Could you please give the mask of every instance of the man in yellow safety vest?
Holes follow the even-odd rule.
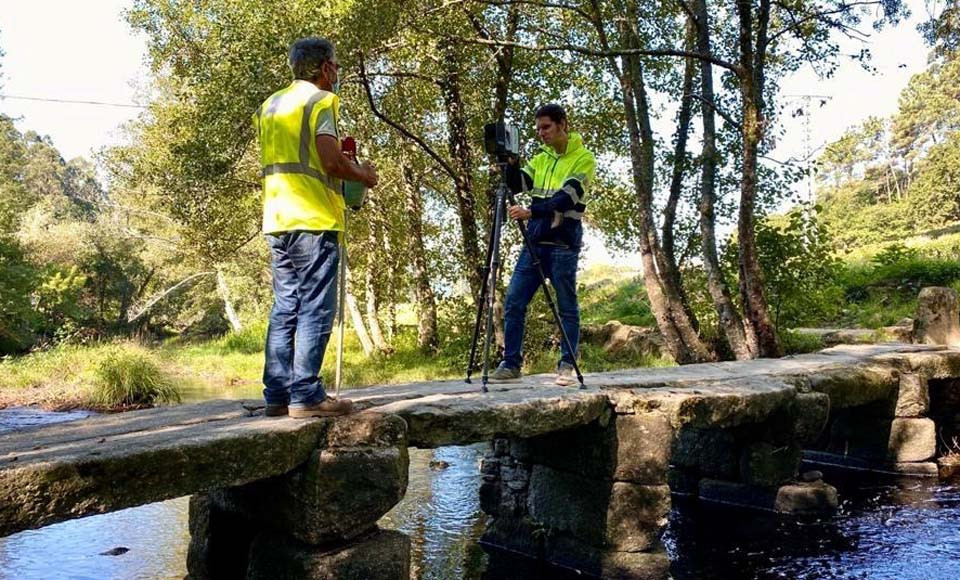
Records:
[[[508,208],[509,218],[528,221],[527,231],[543,270],[555,292],[560,322],[570,342],[571,351],[564,340],[561,344],[561,357],[557,365],[556,384],[566,386],[577,383],[573,364],[577,356],[580,330],[580,315],[576,292],[576,276],[582,239],[582,219],[591,185],[594,180],[596,163],[593,153],[583,145],[580,133],[569,132],[566,112],[559,104],[548,104],[539,108],[535,114],[538,137],[544,142],[540,150],[523,168],[518,168],[514,159],[507,166],[507,183],[515,193],[529,192],[532,204],[528,207],[515,205]],[[504,303],[504,359],[490,376],[492,382],[507,382],[520,380],[522,361],[522,346],[527,306],[543,281],[528,249],[524,246],[511,278]]]
[[[327,39],[312,37],[297,40],[290,49],[289,62],[295,81],[267,98],[252,117],[260,146],[263,193],[263,230],[271,251],[274,298],[267,333],[263,379],[267,415],[299,418],[342,415],[352,411],[352,403],[347,399],[336,400],[326,394],[319,373],[336,314],[339,252],[338,237],[344,229],[344,204],[340,180],[353,180],[373,188],[379,181],[375,167],[369,163],[356,164],[340,152],[339,115],[339,65],[333,46]]]

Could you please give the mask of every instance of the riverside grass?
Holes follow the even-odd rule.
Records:
[[[169,341],[152,345],[139,345],[127,342],[74,346],[66,345],[0,362],[0,407],[33,404],[50,409],[92,408],[98,410],[117,410],[142,405],[145,398],[152,397],[154,404],[177,401],[183,395],[199,393],[206,397],[258,397],[263,366],[262,328],[253,325],[239,337],[228,334],[221,338],[199,342]],[[348,331],[344,346],[344,389],[433,380],[465,378],[467,355],[455,353],[424,353],[416,349],[416,329],[403,329],[392,341],[395,352],[365,356],[354,334]],[[582,369],[588,372],[673,364],[669,361],[641,356],[609,356],[599,347],[584,344],[581,349]],[[555,348],[529,354],[524,373],[529,374],[554,372],[559,352]],[[332,387],[336,347],[335,338],[328,347],[322,373],[326,384]],[[140,393],[145,385],[152,394]]]
[[[109,349],[93,370],[94,378],[86,398],[90,407],[107,409],[148,407],[160,404],[180,403],[181,397],[180,388],[162,367],[160,362],[144,348],[131,345],[120,345]]]

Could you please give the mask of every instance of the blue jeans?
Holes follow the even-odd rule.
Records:
[[[274,297],[274,304],[270,314],[266,341],[263,394],[267,404],[302,406],[312,405],[325,399],[326,395],[319,373],[336,314],[339,249],[336,232],[322,232],[316,233],[296,231],[265,236],[271,249]]]
[[[563,328],[571,342],[572,352],[561,338],[561,362],[574,363],[577,354],[580,331],[580,315],[576,292],[576,279],[579,251],[555,246],[535,246],[545,275],[550,280]],[[542,283],[539,273],[531,258],[530,254],[525,247],[519,257],[508,287],[504,307],[504,361],[507,366],[520,369],[523,361],[522,347],[527,307]]]

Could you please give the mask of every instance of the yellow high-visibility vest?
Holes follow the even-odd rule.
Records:
[[[586,208],[587,198],[595,177],[596,163],[594,156],[582,143],[582,136],[578,133],[570,132],[566,149],[562,155],[557,153],[551,146],[541,145],[540,150],[522,169],[532,180],[533,187],[529,194],[534,198],[550,198],[558,189],[564,189],[573,198],[576,205],[575,209],[566,212],[562,217],[580,220]],[[583,193],[578,193],[572,188],[564,187],[570,179],[578,182]]]
[[[333,117],[332,135],[339,141],[336,125],[339,115],[339,98],[333,93],[319,89],[308,81],[296,80],[287,87],[278,91],[265,100],[253,116],[254,127],[260,143],[263,195],[263,232],[267,234],[295,231],[342,231],[344,227],[344,206],[340,180],[326,174],[321,164],[315,141],[319,119]]]

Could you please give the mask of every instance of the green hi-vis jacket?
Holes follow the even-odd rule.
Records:
[[[593,153],[584,147],[579,133],[570,133],[566,149],[561,156],[550,146],[542,145],[540,151],[521,170],[523,177],[523,187],[532,197],[531,210],[532,216],[528,224],[528,231],[533,242],[544,244],[554,244],[578,250],[582,242],[582,218],[586,209],[586,201],[595,176],[596,163]]]
[[[316,134],[328,134],[339,140],[337,125],[339,113],[339,98],[333,93],[321,90],[308,81],[296,80],[287,87],[278,91],[265,100],[253,116],[254,127],[260,143],[263,195],[263,232],[267,234],[294,231],[342,231],[344,226],[344,204],[340,181],[324,173],[315,142]]]

